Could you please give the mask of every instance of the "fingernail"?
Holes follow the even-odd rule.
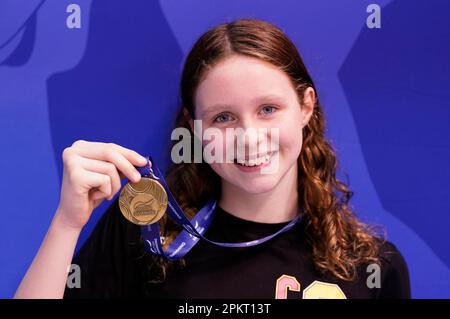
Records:
[[[147,159],[146,158],[141,156],[140,159],[140,163],[144,165],[147,163]]]

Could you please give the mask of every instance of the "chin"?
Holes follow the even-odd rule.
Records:
[[[252,178],[242,178],[241,176],[234,178],[230,179],[229,182],[238,188],[247,193],[254,194],[260,194],[269,192],[275,188],[278,183],[279,179],[279,175],[262,175]]]
[[[247,193],[252,194],[263,194],[269,192],[273,189],[274,189],[274,185],[252,185],[248,186],[240,187],[241,189]]]

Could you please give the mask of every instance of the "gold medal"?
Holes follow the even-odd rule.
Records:
[[[138,183],[129,182],[123,188],[119,197],[119,207],[124,217],[131,222],[138,225],[146,225],[158,222],[162,217],[167,209],[168,201],[167,193],[161,184],[154,179],[146,177],[142,177]]]

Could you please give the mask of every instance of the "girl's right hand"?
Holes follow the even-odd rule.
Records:
[[[63,161],[63,178],[59,205],[56,213],[59,221],[65,226],[81,230],[90,218],[92,212],[105,198],[111,200],[121,187],[121,179],[126,177],[131,181],[135,183],[141,180],[141,175],[134,166],[140,167],[147,165],[147,159],[140,155],[136,152],[113,143],[90,142],[82,140],[77,140],[71,147],[65,148],[62,155]]]

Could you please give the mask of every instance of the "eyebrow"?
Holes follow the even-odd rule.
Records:
[[[282,97],[278,95],[274,94],[267,94],[269,95],[259,96],[252,100],[252,104],[256,104],[261,103],[261,102],[270,100],[271,101],[278,101],[282,100]],[[218,103],[207,108],[207,110],[202,114],[207,115],[208,115],[212,113],[218,112],[227,108],[232,107],[234,105]]]

